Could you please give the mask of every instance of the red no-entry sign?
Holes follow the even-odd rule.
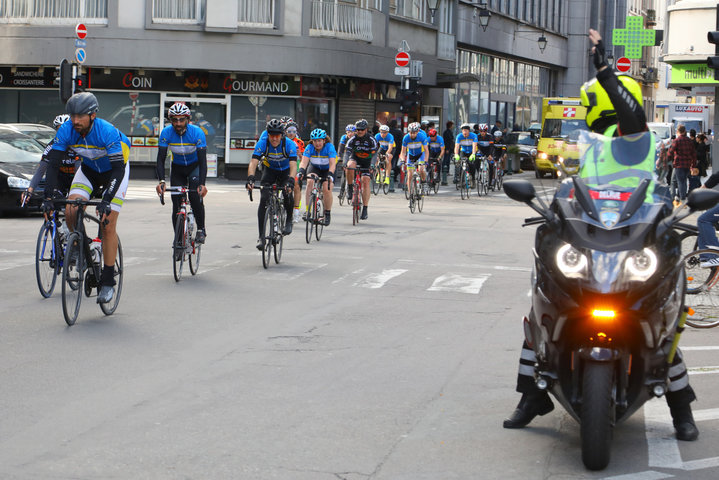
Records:
[[[402,67],[408,66],[410,61],[410,55],[406,52],[398,52],[395,57],[395,62],[397,66]]]
[[[619,72],[628,72],[631,67],[631,62],[628,58],[624,57],[620,57],[617,61],[616,63],[616,67]]]
[[[76,26],[76,34],[79,39],[84,39],[87,35],[87,29],[85,25],[81,23]]]

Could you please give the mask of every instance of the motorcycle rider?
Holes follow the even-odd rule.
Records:
[[[595,132],[610,136],[635,134],[647,130],[646,117],[642,105],[642,95],[641,88],[634,79],[625,76],[617,77],[606,63],[604,45],[598,32],[590,28],[588,37],[594,46],[592,50],[594,64],[597,69],[596,78],[585,83],[581,89],[582,104],[587,107],[586,121],[589,128]],[[521,400],[512,414],[503,423],[504,428],[521,428],[527,425],[538,415],[544,415],[552,411],[554,406],[547,392],[537,388],[534,378],[535,353],[525,341],[521,350],[516,390],[522,394]],[[690,385],[687,370],[681,352],[677,348],[677,353],[669,369],[668,374],[670,382],[666,398],[673,420],[677,440],[692,441],[697,439],[699,433],[693,418],[690,403],[696,399],[695,393]],[[624,168],[617,162],[608,162],[601,175],[610,175],[618,169]]]

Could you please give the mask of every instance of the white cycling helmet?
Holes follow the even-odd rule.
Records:
[[[191,112],[189,108],[185,103],[181,102],[175,102],[169,109],[168,113],[168,117],[175,117],[180,116],[191,117]]]
[[[56,116],[53,122],[53,125],[56,130],[58,128],[67,121],[70,120],[70,116],[67,114],[61,114]]]
[[[379,127],[379,131],[382,132],[389,132],[389,130],[390,130],[388,125],[382,125]]]
[[[409,132],[417,133],[420,129],[420,124],[416,122],[409,124],[408,129]]]
[[[496,130],[493,135],[494,135],[495,138],[501,138],[502,136],[502,131],[498,130]]]

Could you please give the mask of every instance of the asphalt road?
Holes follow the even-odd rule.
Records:
[[[604,472],[588,473],[581,463],[578,424],[559,408],[522,430],[503,430],[501,423],[520,399],[514,388],[522,338],[521,317],[528,312],[533,227],[522,228],[520,223],[534,212],[498,193],[462,201],[453,186],[426,200],[424,212],[411,214],[401,193],[371,198],[368,220],[353,228],[349,208],[334,204],[332,222],[319,243],[306,244],[301,229],[286,238],[282,262],[265,270],[255,246],[257,202],[250,203],[241,183],[212,181],[207,198],[208,234],[198,275],[175,283],[172,277],[170,207],[159,205],[150,181],[133,180],[118,226],[124,249],[126,273],[121,302],[116,313],[106,318],[92,299],[85,299],[77,324],[67,328],[62,317],[59,284],[52,298],[42,300],[35,283],[33,255],[40,218],[0,218],[0,307],[3,328],[0,337],[0,478],[6,479],[394,479],[434,479],[719,478],[718,331],[688,330],[681,341],[699,399],[694,408],[701,434],[697,443],[676,443],[665,401],[656,399],[615,430],[612,461]],[[551,192],[553,183],[546,179],[539,187]],[[521,175],[536,182],[532,172]]]

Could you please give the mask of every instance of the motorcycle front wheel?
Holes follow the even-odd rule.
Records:
[[[587,362],[584,367],[580,433],[581,433],[582,455],[583,464],[590,470],[601,470],[607,467],[610,458],[612,434],[614,421],[614,365],[610,363]]]

